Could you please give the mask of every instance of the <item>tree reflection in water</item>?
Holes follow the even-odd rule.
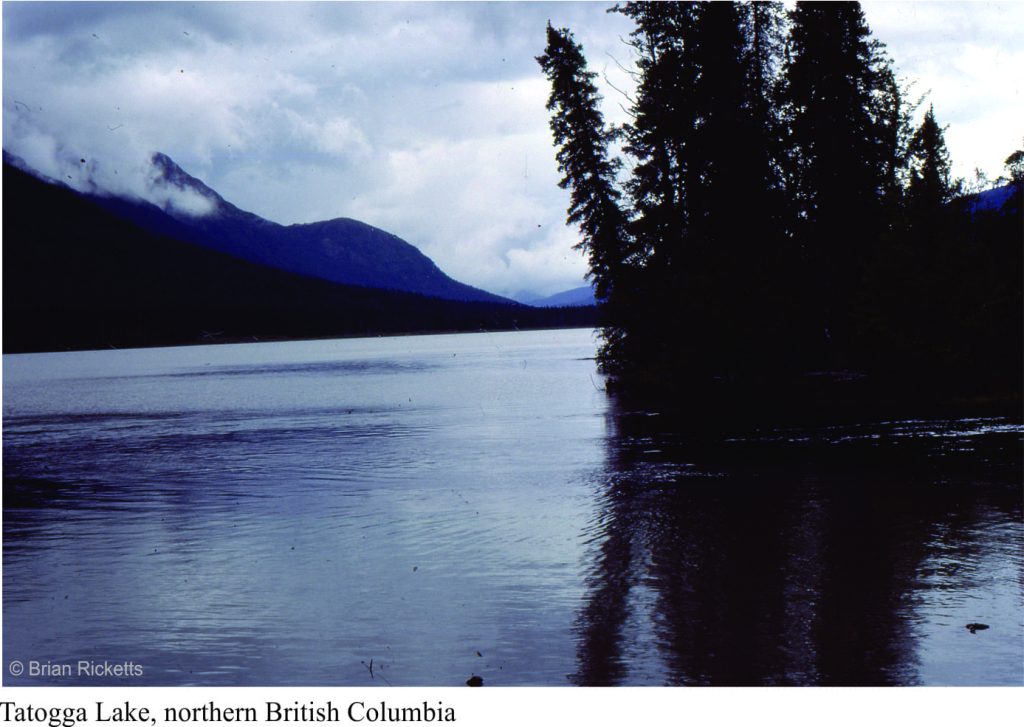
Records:
[[[586,598],[577,619],[578,668],[571,681],[586,685],[661,683],[676,685],[909,685],[929,681],[920,673],[920,641],[964,625],[940,616],[953,608],[923,608],[925,599],[949,606],[973,587],[1019,591],[1022,585],[985,578],[989,563],[1010,553],[1020,567],[1020,473],[1020,428],[997,421],[896,422],[815,429],[761,430],[733,436],[703,432],[617,405],[608,413],[607,468],[598,487],[599,511],[587,534],[592,544]],[[1016,613],[1001,613],[1020,646],[1019,597]],[[981,659],[985,654],[971,648],[953,659]]]

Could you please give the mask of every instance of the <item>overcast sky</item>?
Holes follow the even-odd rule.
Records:
[[[604,11],[611,3],[3,3],[3,146],[54,178],[88,173],[112,191],[141,191],[150,152],[161,150],[239,207],[284,224],[350,216],[388,230],[417,246],[456,279],[505,295],[528,289],[545,295],[581,284],[585,262],[572,248],[577,235],[564,224],[567,193],[559,189],[545,103],[548,89],[534,58],[543,50],[546,20],[574,29],[593,67],[620,88],[629,84],[618,63],[629,65],[630,55],[618,37],[628,34],[628,21]],[[863,5],[875,37],[886,43],[900,73],[928,92],[946,132],[957,174],[971,177],[976,166],[996,177],[1007,154],[1021,146],[1024,128],[1024,3],[920,3],[868,2]],[[606,112],[613,121],[623,121],[619,94],[606,87]]]

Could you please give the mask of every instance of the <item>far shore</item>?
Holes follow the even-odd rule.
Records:
[[[2,356],[42,353],[68,353],[94,351],[167,348],[232,344],[263,343],[280,343],[312,341],[385,338],[418,336],[491,333],[523,331],[558,330],[571,330],[585,328],[597,328],[593,326],[567,324],[569,325],[528,326],[501,328],[458,329],[460,328],[377,332],[379,333],[345,333],[292,337],[288,336],[224,335],[213,333],[198,338],[169,342],[156,342],[133,345],[116,346],[111,344],[104,346],[95,344],[90,346],[21,350],[13,351],[3,350]],[[567,310],[584,310],[593,306],[566,306]]]

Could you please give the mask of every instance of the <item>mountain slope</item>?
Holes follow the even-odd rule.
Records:
[[[164,154],[154,154],[151,192],[154,197],[168,200],[162,207],[146,202],[118,198],[96,197],[95,201],[109,210],[156,234],[167,235],[253,262],[338,283],[417,293],[452,300],[512,303],[506,299],[455,281],[446,275],[426,256],[416,248],[392,234],[361,222],[343,218],[313,223],[284,226],[237,208],[199,180],[189,175]]]
[[[270,268],[143,228],[65,186],[48,183],[5,163],[3,169],[3,352],[176,344],[259,338],[292,338],[424,331],[499,329],[593,324],[593,317],[489,302],[461,302],[370,288],[343,285]]]
[[[1018,184],[1012,183],[993,188],[968,196],[965,200],[968,211],[972,214],[989,211],[999,212],[1005,205],[1013,200]]]
[[[581,306],[591,306],[596,305],[596,301],[593,289],[590,285],[587,285],[565,291],[543,298],[530,301],[530,305],[537,307],[558,307]]]

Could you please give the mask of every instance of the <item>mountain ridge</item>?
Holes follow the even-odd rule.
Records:
[[[540,307],[562,307],[591,306],[598,305],[592,285],[584,285],[530,301],[529,305]]]
[[[342,217],[308,223],[281,225],[235,206],[199,179],[187,173],[167,155],[157,151],[151,159],[159,175],[157,180],[184,192],[191,192],[213,202],[214,210],[211,215],[190,216],[172,215],[189,229],[189,241],[255,262],[337,283],[417,293],[452,300],[500,302],[508,304],[512,301],[452,279],[416,247],[387,231],[354,219]]]
[[[90,191],[73,190],[116,215],[159,235],[166,235],[251,262],[335,283],[415,293],[449,300],[518,304],[511,300],[452,279],[416,247],[389,232],[357,220],[342,217],[315,222],[284,225],[239,208],[201,180],[189,174],[163,152],[153,153],[145,196],[128,196]],[[61,181],[48,178],[5,150],[3,161],[47,183],[69,187]]]
[[[340,284],[262,265],[144,228],[107,207],[127,204],[83,194],[62,183],[49,183],[4,161],[3,170],[4,239],[3,282],[3,353],[303,338],[575,326],[592,326],[597,317],[578,310],[549,310],[492,302],[467,302],[428,297],[420,294]],[[155,217],[174,229],[173,218],[163,213]],[[133,208],[153,211],[155,205]]]

